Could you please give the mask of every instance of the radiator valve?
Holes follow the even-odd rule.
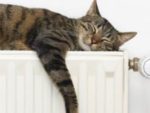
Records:
[[[135,58],[129,60],[129,69],[133,69],[133,71],[138,71],[144,76],[148,78],[150,78],[150,57],[147,57],[139,59],[140,58],[135,57]]]
[[[139,71],[139,63],[140,59],[136,57],[134,58],[129,60],[129,69],[133,69],[133,71]]]

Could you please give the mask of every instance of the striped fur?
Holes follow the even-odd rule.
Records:
[[[108,21],[101,16],[99,12],[95,1],[94,1],[86,16],[82,17],[83,18],[75,19],[69,18],[57,13],[55,13],[45,9],[38,9],[33,8],[33,9],[20,6],[12,5],[8,5],[0,4],[0,50],[32,50],[36,51],[40,59],[43,66],[48,74],[52,79],[61,92],[65,102],[66,108],[66,113],[78,113],[78,104],[76,95],[74,87],[68,70],[65,62],[65,58],[67,51],[72,50],[72,51],[79,50],[102,51],[100,50],[107,51],[111,51],[118,50],[119,46],[133,37],[136,34],[131,32],[129,33],[121,33],[116,30]]]

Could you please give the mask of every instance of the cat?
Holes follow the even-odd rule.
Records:
[[[118,31],[112,26],[108,20],[101,16],[97,5],[96,0],[94,0],[91,6],[86,15],[80,18],[76,19],[67,17],[57,13],[50,11],[46,9],[34,8],[28,8],[21,6],[6,4],[0,4],[0,50],[32,50],[36,52],[45,70],[59,89],[64,99],[65,104],[66,108],[66,113],[78,113],[78,103],[77,98],[73,84],[72,80],[71,80],[69,72],[66,66],[65,59],[66,53],[71,50],[72,51],[118,51],[120,46],[129,40],[133,38],[136,34],[136,32],[130,32],[122,33]]]

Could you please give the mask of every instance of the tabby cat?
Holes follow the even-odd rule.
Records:
[[[37,54],[46,71],[51,78],[59,89],[64,99],[66,107],[66,113],[78,113],[78,105],[77,98],[73,84],[68,70],[66,66],[65,59],[66,54],[68,50],[75,51],[81,50],[88,51],[117,51],[122,44],[135,36],[137,33],[133,32],[122,33],[116,30],[109,22],[109,21],[102,17],[99,12],[96,2],[96,0],[94,0],[89,10],[86,15],[82,17],[77,19],[69,18],[60,14],[45,9],[33,8],[28,8],[20,6],[12,5],[8,5],[0,4],[0,50],[34,50]]]

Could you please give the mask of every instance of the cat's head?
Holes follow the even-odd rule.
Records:
[[[136,34],[136,32],[120,32],[115,29],[110,23],[110,22],[101,16],[97,6],[96,0],[94,0],[92,5],[86,15],[80,19],[79,30],[79,46],[84,50],[102,51],[112,51],[119,50],[119,47],[129,40],[133,38]]]

